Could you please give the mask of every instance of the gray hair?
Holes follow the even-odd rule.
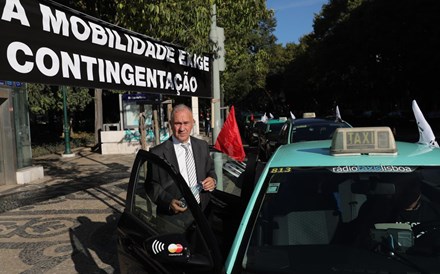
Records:
[[[174,106],[172,111],[171,114],[171,123],[172,125],[174,121],[174,117],[175,113],[180,111],[187,110],[192,114],[192,109],[186,105],[184,104],[179,104],[175,106]]]

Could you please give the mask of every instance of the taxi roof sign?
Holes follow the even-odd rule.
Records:
[[[354,128],[337,128],[333,136],[331,148],[330,150],[332,155],[336,156],[341,155],[362,155],[360,154],[379,155],[383,154],[390,155],[397,155],[397,150],[394,135],[389,127],[356,127]]]
[[[315,112],[307,112],[303,113],[303,118],[316,118],[316,116]]]

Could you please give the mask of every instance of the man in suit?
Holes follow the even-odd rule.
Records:
[[[179,171],[193,192],[202,209],[205,210],[210,200],[210,192],[214,190],[216,186],[216,176],[212,158],[210,156],[208,142],[190,136],[192,130],[194,125],[194,121],[191,109],[185,105],[181,104],[174,107],[171,116],[170,122],[173,134],[167,141],[150,149],[151,152],[162,158],[172,165],[175,169]],[[171,214],[184,213],[187,209],[180,199],[177,185],[173,183],[171,178],[165,174],[158,173],[153,175],[154,185],[149,194],[157,205],[159,211]],[[191,162],[194,163],[191,168]]]

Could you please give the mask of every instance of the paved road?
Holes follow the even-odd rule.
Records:
[[[0,186],[0,272],[9,274],[18,273],[119,273],[116,249],[116,225],[124,206],[126,191],[131,168],[135,155],[103,155],[92,152],[88,149],[76,150],[76,156],[72,158],[64,158],[57,155],[52,155],[35,159],[34,164],[43,166],[45,171],[45,178],[37,183],[29,185],[12,187]]]

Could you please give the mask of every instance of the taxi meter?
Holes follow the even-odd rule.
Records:
[[[355,128],[337,128],[333,136],[331,148],[331,154],[336,156],[339,155],[344,155],[351,154],[356,155],[365,154],[376,155],[380,154],[393,155],[397,154],[396,146],[393,134],[389,127],[359,127]]]

